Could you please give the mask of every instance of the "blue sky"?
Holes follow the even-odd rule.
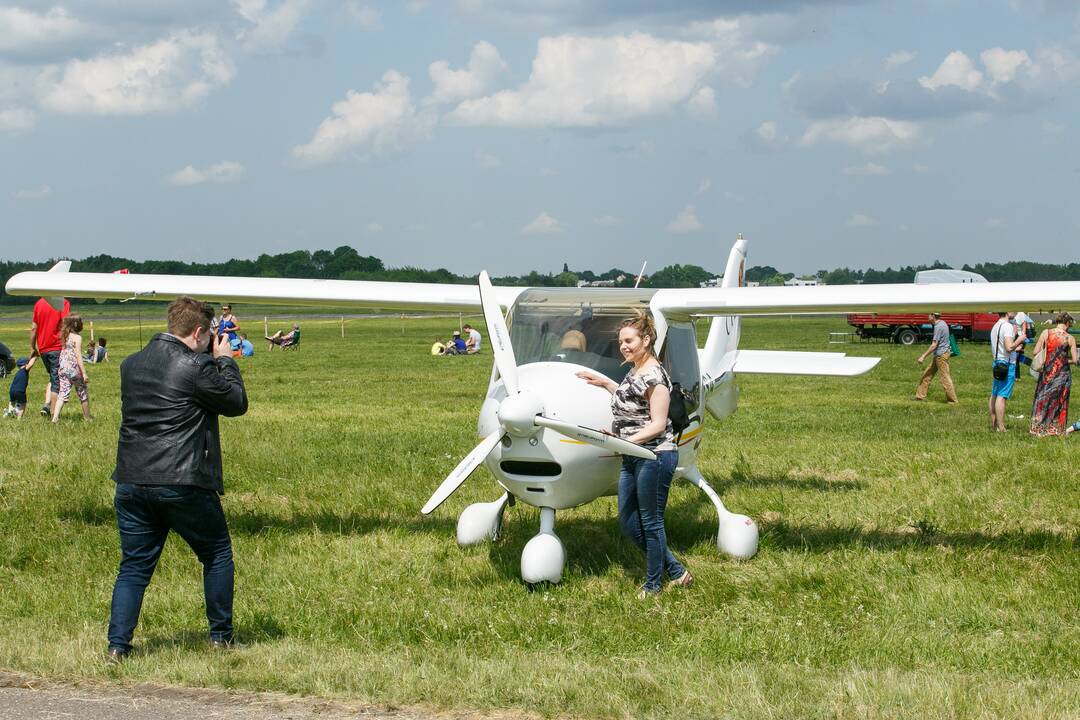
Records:
[[[85,0],[77,2],[18,0],[0,6],[0,256],[12,260],[97,254],[211,260],[349,244],[394,266],[446,267],[459,272],[559,271],[563,265],[599,270],[693,262],[718,271],[737,232],[751,240],[750,261],[804,274],[822,268],[1020,259],[1054,262],[1080,261],[1080,92],[1080,4],[1071,0],[760,1],[748,0],[409,0],[400,2],[303,0]]]

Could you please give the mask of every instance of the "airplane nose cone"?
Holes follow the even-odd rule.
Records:
[[[543,406],[539,397],[533,393],[526,390],[506,398],[501,403],[497,412],[500,423],[510,434],[522,437],[526,437],[536,433],[537,427],[534,422],[535,416],[543,412]]]

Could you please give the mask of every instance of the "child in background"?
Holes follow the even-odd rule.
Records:
[[[91,421],[87,384],[88,380],[82,356],[82,339],[80,333],[83,328],[81,316],[72,314],[63,319],[61,330],[61,351],[58,370],[59,380],[59,392],[55,402],[51,421],[57,424],[63,405],[69,400],[72,387],[76,390],[82,409],[84,420]]]
[[[430,352],[432,356],[441,355],[445,354],[446,347],[441,338],[442,337],[436,337],[434,343],[431,348]]]
[[[3,417],[13,417],[17,419],[21,419],[27,403],[26,393],[29,381],[29,371],[36,361],[38,355],[34,354],[28,359],[24,357],[18,359],[16,364],[18,369],[14,376],[9,389],[9,406]]]

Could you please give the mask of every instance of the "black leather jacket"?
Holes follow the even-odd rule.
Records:
[[[219,433],[218,415],[237,416],[246,413],[248,401],[239,369],[232,358],[213,358],[210,354],[194,352],[173,335],[159,333],[140,351],[126,358],[120,366],[122,414],[114,480],[118,483],[153,485],[192,485],[224,493]]]

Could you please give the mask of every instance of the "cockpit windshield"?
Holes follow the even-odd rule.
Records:
[[[512,342],[517,362],[521,364],[546,361],[575,363],[593,369],[620,383],[629,368],[618,351],[618,333],[621,322],[634,314],[635,309],[646,310],[654,290],[630,289],[551,288],[547,289],[531,289],[521,294],[514,308],[510,326]]]

